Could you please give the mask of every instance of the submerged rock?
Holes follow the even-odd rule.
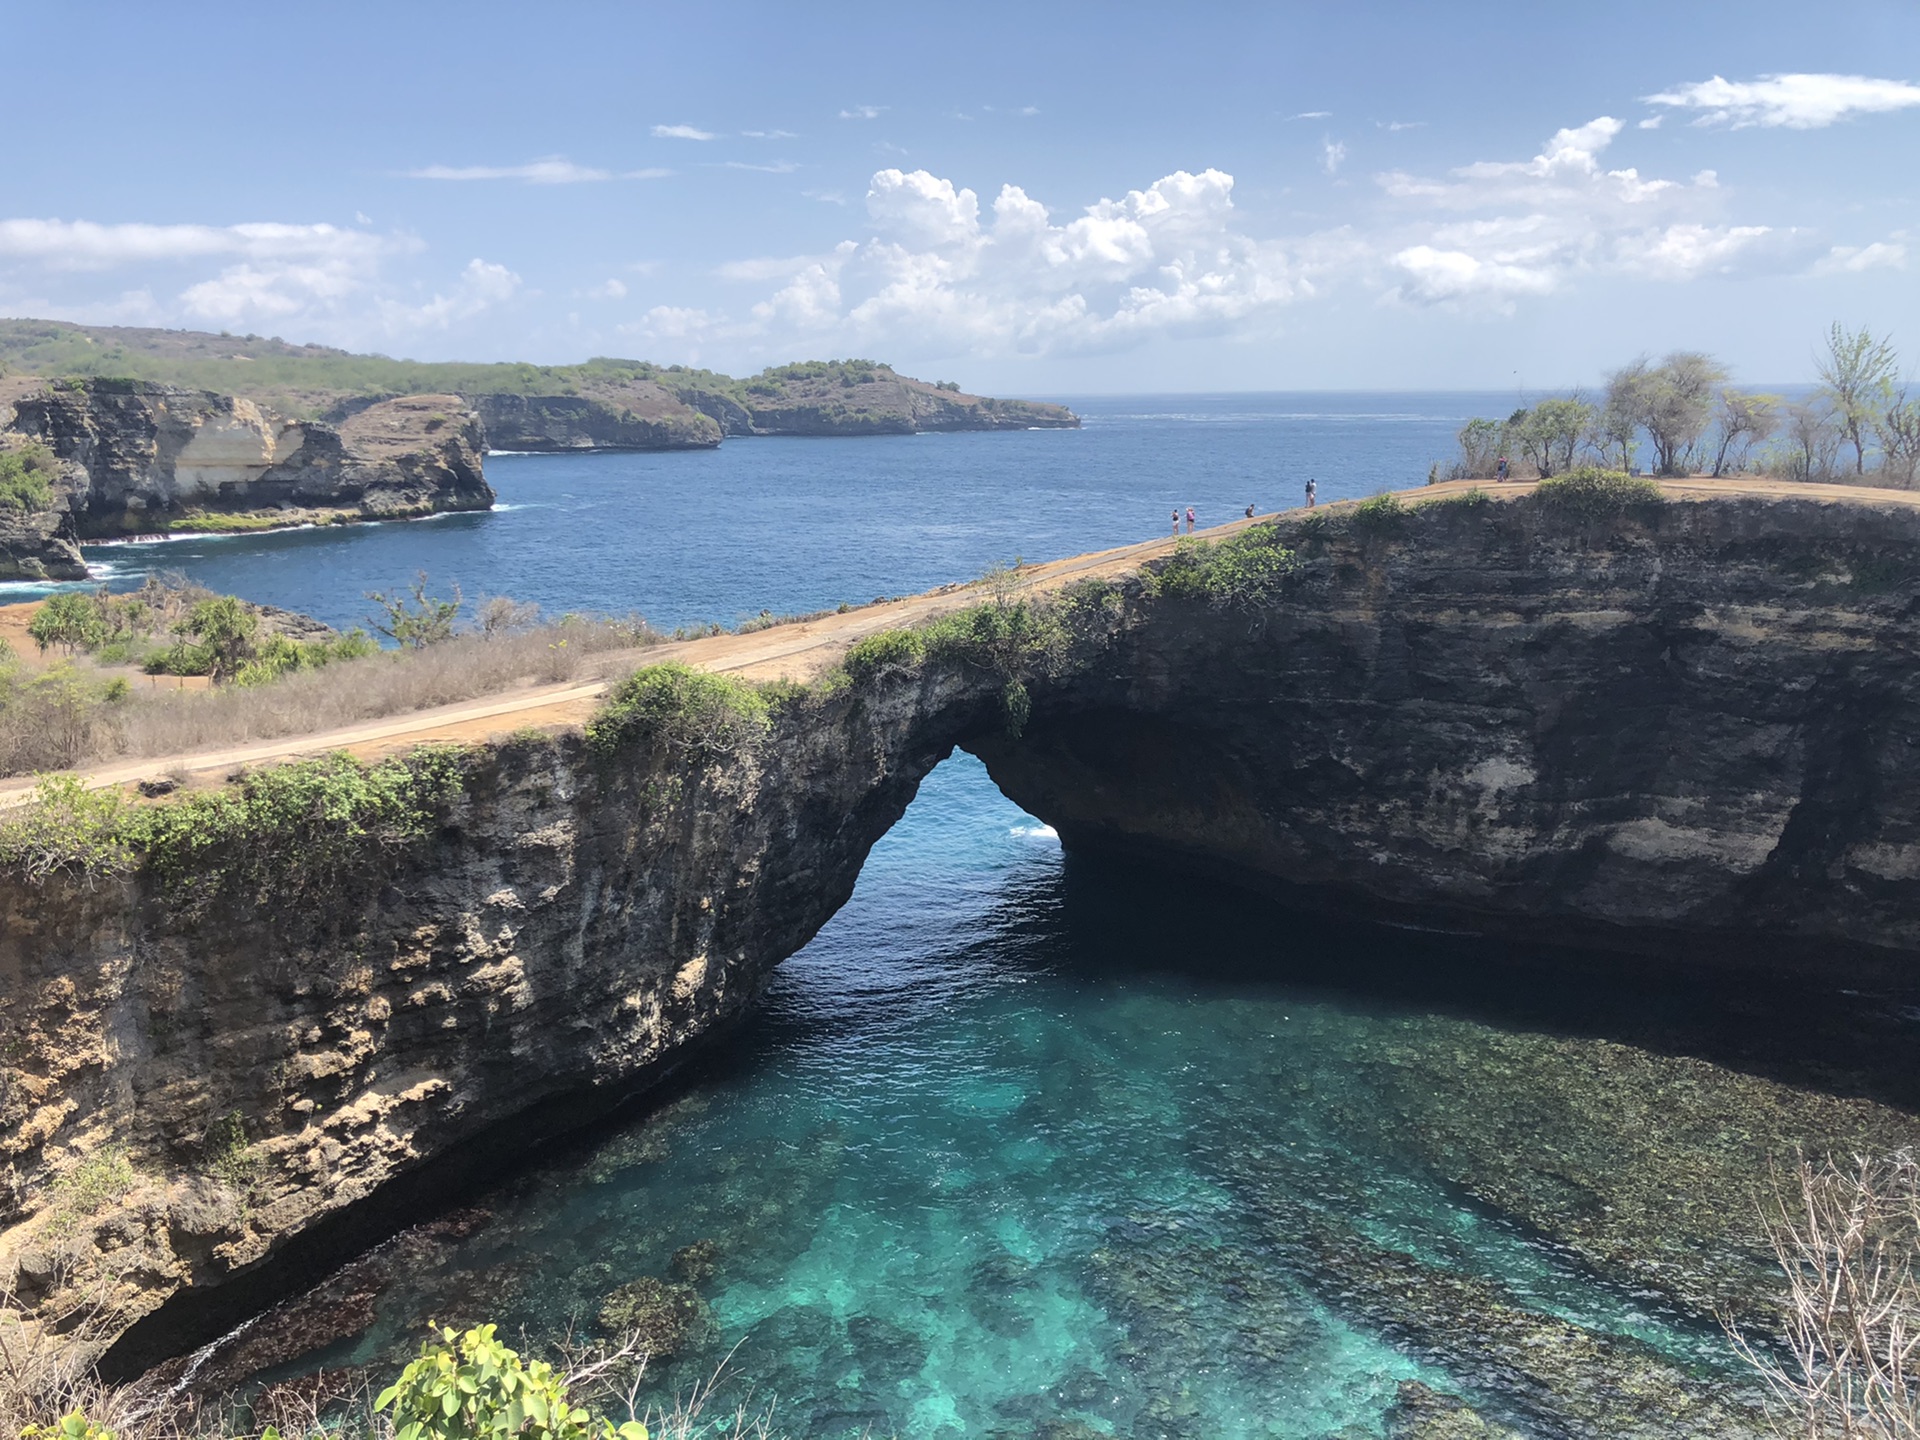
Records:
[[[1441,1393],[1416,1380],[1401,1381],[1395,1405],[1386,1413],[1387,1440],[1525,1440],[1519,1432],[1486,1419],[1459,1397]]]
[[[706,1303],[691,1286],[663,1281],[656,1277],[643,1277],[611,1292],[603,1300],[597,1318],[607,1332],[623,1339],[631,1338],[649,1358],[668,1359],[708,1342],[713,1332],[712,1317]]]

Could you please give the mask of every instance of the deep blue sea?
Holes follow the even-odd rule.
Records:
[[[398,1247],[372,1324],[305,1362],[392,1364],[426,1321],[498,1320],[539,1340],[594,1320],[607,1294],[642,1277],[670,1277],[676,1251],[711,1241],[714,1270],[693,1272],[704,1310],[690,1353],[653,1369],[657,1395],[684,1389],[730,1354],[726,1394],[774,1403],[782,1434],[931,1440],[1380,1436],[1403,1379],[1465,1394],[1535,1437],[1631,1434],[1617,1417],[1666,1385],[1722,1388],[1741,1372],[1708,1314],[1657,1282],[1661,1264],[1753,1279],[1764,1258],[1665,1221],[1677,1194],[1763,1173],[1770,1153],[1829,1124],[1887,1125],[1888,1112],[1818,1106],[1790,1085],[1911,1044],[1911,1022],[1883,997],[1815,993],[1775,1004],[1759,991],[1565,967],[1556,959],[1425,935],[1313,923],[1187,877],[1075,858],[962,755],[944,764],[869,862],[850,904],[777,977],[759,1019],[649,1110],[536,1163],[476,1202],[491,1218],[463,1240]],[[490,457],[499,510],[432,521],[97,549],[117,586],[157,568],[346,625],[366,614],[362,593],[427,573],[432,588],[533,599],[549,610],[638,611],[663,627],[912,592],[1015,558],[1046,559],[1163,534],[1176,505],[1208,522],[1297,503],[1310,475],[1326,500],[1419,484],[1467,416],[1511,409],[1511,396],[1323,394],[1086,398],[1083,431],[833,440],[733,440],[711,453]],[[1566,1398],[1556,1356],[1602,1394]],[[1486,1327],[1515,1336],[1513,1353],[1489,1354]],[[1623,1231],[1620,1215],[1641,1215],[1659,1234]]]

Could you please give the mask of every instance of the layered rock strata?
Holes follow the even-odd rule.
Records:
[[[114,880],[10,880],[0,898],[0,1273],[42,1319],[100,1306],[110,1336],[154,1314],[117,1352],[123,1360],[192,1338],[167,1297],[219,1292],[295,1238],[486,1135],[529,1149],[553,1131],[537,1107],[627,1092],[749,1005],[773,966],[803,944],[848,896],[866,852],[955,743],[978,752],[1008,794],[1057,828],[1069,849],[1122,851],[1224,872],[1303,904],[1426,925],[1645,952],[1683,966],[1710,963],[1911,977],[1920,954],[1920,684],[1912,622],[1920,597],[1920,511],[1890,503],[1733,500],[1673,503],[1587,519],[1523,501],[1432,504],[1368,527],[1340,513],[1280,528],[1299,565],[1277,585],[1186,597],[1136,577],[1077,607],[1068,644],[882,667],[778,709],[770,735],[741,755],[654,744],[603,757],[575,737],[479,751],[422,845],[366,851],[300,890],[231,881],[215,853],[189,907],[148,867]],[[1631,1242],[1575,1215],[1554,1221],[1571,1246],[1603,1259]],[[1009,723],[1010,681],[1032,699],[1021,735]],[[1707,1275],[1674,1287],[1689,1301],[1719,1288]]]
[[[21,523],[72,541],[134,534],[351,519],[386,519],[489,507],[494,497],[483,476],[479,425],[458,396],[408,396],[369,405],[337,425],[285,418],[251,400],[136,381],[88,380],[35,389],[14,399],[6,429],[16,442],[43,444],[72,474],[49,512]],[[32,562],[23,550],[12,562],[14,574],[27,574]]]

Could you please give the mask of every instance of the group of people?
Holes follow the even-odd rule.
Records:
[[[1305,485],[1305,507],[1311,509],[1317,505],[1317,481],[1310,478]],[[1195,507],[1189,506],[1184,511],[1185,533],[1192,534],[1196,528],[1197,523]],[[1176,535],[1180,534],[1183,517],[1180,509],[1176,507],[1171,514],[1172,531]],[[1249,501],[1244,510],[1245,518],[1251,520],[1255,514],[1255,504]]]

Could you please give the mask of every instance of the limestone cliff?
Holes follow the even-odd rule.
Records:
[[[1057,828],[1068,847],[1117,849],[1228,870],[1297,903],[1419,923],[1675,955],[1689,962],[1834,968],[1847,961],[1912,975],[1920,945],[1920,665],[1920,511],[1904,504],[1760,499],[1672,502],[1597,521],[1550,513],[1531,500],[1423,505],[1374,529],[1335,517],[1283,527],[1302,564],[1277,598],[1253,608],[1163,601],[1121,636],[1113,663],[1036,698],[1034,721],[1017,745],[988,738],[980,750],[1006,793]]]
[[[39,387],[14,399],[8,434],[46,446],[75,472],[77,482],[59,500],[65,532],[80,539],[222,526],[222,517],[245,517],[259,526],[338,518],[383,519],[489,507],[493,496],[482,475],[479,428],[457,396],[410,396],[366,406],[338,426],[289,419],[246,399],[137,381],[88,380]]]
[[[782,700],[762,741],[724,756],[698,740],[595,751],[575,736],[475,751],[419,836],[389,844],[377,832],[150,857],[117,878],[9,877],[0,901],[0,1269],[43,1320],[101,1299],[123,1368],[155,1358],[237,1315],[247,1277],[373,1203],[444,1157],[524,1147],[648,1079],[753,1001],[771,968],[805,942],[847,897],[867,851],[953,744],[976,750],[1011,797],[1056,826],[1069,849],[1114,849],[1234,875],[1296,903],[1425,925],[1647,952],[1673,962],[1912,974],[1920,958],[1920,665],[1920,509],[1888,502],[1722,500],[1642,505],[1606,515],[1471,498],[1361,516],[1345,508],[1266,531],[1298,564],[1228,568],[1222,585],[1179,588],[1171,571],[1078,594],[1064,632],[1018,641],[990,612],[960,648],[869,656],[853,680]]]
[[[483,426],[487,448],[498,450],[557,451],[611,449],[663,450],[714,447],[722,439],[721,425],[652,382],[635,381],[591,395],[532,395],[484,392],[468,397]]]

